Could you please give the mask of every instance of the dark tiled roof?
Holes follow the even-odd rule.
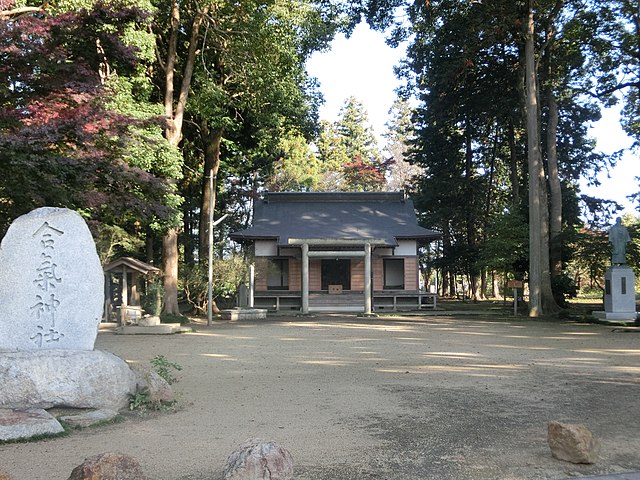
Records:
[[[280,245],[289,245],[289,239],[308,239],[359,240],[382,239],[386,245],[397,245],[397,239],[440,239],[441,233],[418,226],[412,201],[405,199],[403,193],[391,192],[359,193],[324,192],[320,193],[268,193],[255,203],[253,227],[231,234],[231,238],[237,241],[264,239],[276,239]]]
[[[117,259],[104,266],[103,269],[106,273],[113,270],[120,269],[124,266],[132,270],[136,271],[145,275],[152,273],[159,273],[160,269],[154,266],[137,259],[130,257],[121,257]]]

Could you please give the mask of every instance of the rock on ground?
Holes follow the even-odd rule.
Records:
[[[131,456],[119,453],[104,453],[99,455],[88,458],[81,464],[74,468],[68,480],[147,480],[138,461]]]
[[[564,424],[559,422],[551,421],[548,425],[548,443],[554,458],[578,464],[592,464],[596,462],[600,448],[600,443],[584,425],[576,424]]]
[[[100,351],[45,350],[44,351],[0,353],[0,408],[51,408],[56,406],[76,408],[102,408],[117,410],[128,407],[129,395],[135,393],[136,377],[125,361],[110,353]]]
[[[65,430],[55,418],[43,409],[0,409],[0,440],[12,440],[32,437],[36,435],[55,434],[61,433]]]
[[[169,404],[175,402],[175,395],[173,390],[169,383],[155,371],[145,365],[138,363],[131,363],[129,366],[135,374],[137,383],[136,392],[143,392],[149,395],[149,400],[153,403]]]
[[[0,471],[0,480],[12,480],[12,477],[8,474],[4,472]]]
[[[72,427],[79,427],[84,428],[103,422],[107,422],[114,419],[119,414],[115,410],[101,409],[99,410],[95,410],[85,411],[77,414],[61,416],[59,419]]]
[[[293,478],[293,459],[289,451],[274,442],[251,439],[246,441],[235,450],[228,458],[224,470],[224,480],[289,480]]]

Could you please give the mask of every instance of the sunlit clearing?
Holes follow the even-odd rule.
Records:
[[[201,356],[210,357],[220,359],[226,361],[237,361],[237,359],[225,354],[215,354],[209,353],[211,354],[201,354]]]
[[[563,332],[560,334],[565,335],[570,335],[589,336],[599,336],[600,334],[601,333],[593,332]]]
[[[325,360],[308,360],[302,361],[299,363],[313,365],[338,366],[345,366],[350,364],[352,362],[347,362],[339,360],[333,360],[327,359]]]
[[[459,352],[427,352],[422,354],[422,356],[427,357],[433,357],[461,359],[465,358],[476,357],[480,357],[483,355],[478,354]]]
[[[637,374],[640,373],[640,367],[622,366],[614,366],[609,369],[620,372]]]
[[[571,362],[586,363],[591,364],[598,365],[602,364],[602,362],[593,358],[587,357],[567,357],[565,358],[559,358],[555,359],[558,361],[565,362]]]
[[[209,333],[197,331],[195,332],[189,332],[182,334],[185,335],[201,336],[218,337],[225,337],[227,336],[222,334],[216,333]]]
[[[601,355],[623,355],[640,356],[640,350],[634,349],[603,349],[599,350],[591,349],[578,349],[573,351],[577,353],[589,353]]]
[[[542,340],[560,340],[565,341],[569,340],[573,341],[582,340],[579,338],[573,338],[565,336],[564,337],[556,336],[545,336],[541,337],[536,337]]]
[[[487,377],[495,378],[498,375],[489,373],[481,373],[480,369],[463,367],[441,366],[434,366],[424,366],[415,368],[395,369],[377,369],[376,371],[382,373],[405,374],[407,373],[412,374],[446,373],[456,373],[463,374],[468,376]]]
[[[289,326],[313,328],[327,328],[342,329],[365,330],[399,332],[410,332],[416,329],[409,325],[392,325],[384,324],[380,325],[378,324],[362,324],[344,323],[336,324],[316,323],[312,324],[308,323],[288,323]]]
[[[486,345],[486,347],[495,348],[511,349],[526,350],[543,351],[550,350],[554,350],[554,349],[550,347],[530,346],[527,347],[519,345],[508,345],[496,344],[492,344],[490,345]]]
[[[252,336],[248,336],[230,335],[217,333],[197,332],[193,332],[191,333],[186,333],[183,335],[188,335],[205,336],[223,338],[231,339],[236,340],[254,340],[258,337]]]

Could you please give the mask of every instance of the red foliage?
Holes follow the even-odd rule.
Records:
[[[124,74],[135,66],[135,52],[120,41],[121,31],[128,22],[142,20],[145,16],[136,9],[115,7],[114,11],[100,4],[93,10],[54,16],[42,13],[7,18],[0,16],[0,99],[0,148],[5,176],[0,179],[0,222],[43,204],[96,209],[96,216],[124,217],[128,213],[138,217],[165,216],[169,213],[161,201],[168,188],[167,182],[122,161],[117,155],[126,147],[128,127],[141,121],[104,108],[105,100],[110,92],[100,83],[99,66],[104,61]],[[98,40],[104,49],[100,52],[95,47]]]
[[[366,191],[375,190],[379,190],[385,183],[385,177],[382,165],[377,165],[369,161],[364,160],[361,156],[357,155],[352,161],[344,165],[343,172],[347,181],[352,188],[356,190],[362,190]]]

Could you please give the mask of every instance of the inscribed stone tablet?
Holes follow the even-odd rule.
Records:
[[[48,349],[93,350],[103,308],[104,294],[104,277],[93,239],[86,224],[80,215],[68,209],[42,207],[16,219],[9,228],[0,246],[0,351],[23,351]]]

